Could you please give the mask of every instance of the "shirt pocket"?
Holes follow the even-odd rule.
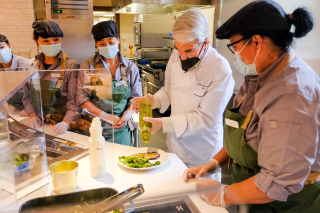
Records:
[[[260,140],[260,146],[258,154],[259,165],[267,168],[275,172],[292,172],[294,168],[296,156],[298,155],[298,150],[301,134],[301,126],[296,124],[282,122],[274,120],[268,120],[265,129],[262,134],[262,138]]]

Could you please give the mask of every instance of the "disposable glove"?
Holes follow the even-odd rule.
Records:
[[[26,112],[24,108],[19,114],[20,117],[28,117],[27,113]]]
[[[138,113],[140,109],[140,103],[143,99],[147,99],[151,100],[152,106],[153,108],[155,104],[155,99],[153,95],[149,94],[146,95],[142,97],[138,97],[131,99],[131,102],[133,102],[131,105],[130,110],[136,112],[134,113]]]
[[[70,127],[66,122],[62,121],[62,122],[57,123],[54,127],[52,131],[53,136],[54,136],[66,133],[70,128]]]
[[[106,119],[108,121],[109,121],[113,122],[113,126],[115,126],[115,125],[120,118],[116,115],[109,114],[104,112],[103,110],[100,115],[100,117]]]
[[[126,110],[120,120],[118,120],[115,126],[115,128],[121,128],[125,126],[126,124],[131,118],[134,112],[135,111],[127,110]]]
[[[37,117],[36,116],[31,118],[30,119],[28,123],[28,126],[31,128],[35,129],[39,128],[42,124],[41,120]]]
[[[221,184],[221,183],[214,180],[209,179],[200,177],[202,178],[199,178],[197,183],[196,184],[197,192],[200,198],[208,203],[208,204],[216,206],[221,206],[224,208],[226,208],[227,207],[224,200],[224,187],[227,185]]]
[[[201,165],[191,168],[187,169],[183,174],[183,179],[186,183],[190,179],[197,179],[204,175],[204,174],[209,173],[219,172],[220,170],[219,162],[215,159],[211,159],[210,161]]]
[[[143,120],[148,122],[152,123],[151,132],[151,134],[154,134],[160,130],[163,126],[163,122],[162,118],[156,118],[144,117]]]

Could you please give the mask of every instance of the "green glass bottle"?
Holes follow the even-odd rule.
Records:
[[[152,124],[143,120],[144,117],[152,117],[152,104],[151,100],[147,99],[143,99],[140,103],[139,121],[140,131],[144,142],[147,143],[150,141],[151,129]]]

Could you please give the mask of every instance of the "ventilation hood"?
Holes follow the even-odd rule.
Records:
[[[192,7],[197,7],[201,8],[210,7],[214,6],[214,0],[112,0],[113,12],[118,13],[122,13],[145,14],[173,14],[185,11]]]

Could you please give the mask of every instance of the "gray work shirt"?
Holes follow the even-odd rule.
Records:
[[[268,197],[277,200],[286,201],[289,194],[297,193],[303,189],[305,180],[311,171],[320,172],[320,146],[318,146],[319,141],[320,119],[320,78],[304,61],[297,56],[275,77],[269,81],[271,76],[287,53],[285,53],[270,67],[259,76],[246,76],[244,82],[236,96],[234,102],[235,107],[246,92],[246,96],[239,110],[240,113],[246,115],[253,106],[253,103],[255,107],[252,119],[248,126],[245,136],[247,142],[258,154],[258,163],[262,170],[255,177],[255,183],[257,187],[268,195]]]
[[[62,95],[67,96],[67,102],[66,106],[67,110],[65,117],[64,115],[64,120],[69,121],[74,121],[77,116],[78,105],[76,103],[76,95],[77,89],[76,87],[77,83],[78,71],[67,71],[73,69],[79,69],[80,65],[77,61],[67,55],[66,61],[66,65],[65,67],[66,71],[63,83]],[[60,78],[55,76],[60,73],[62,56],[63,55],[62,51],[61,51],[56,61],[50,66],[48,70],[39,72],[40,79],[57,82]],[[23,103],[25,107],[27,115],[35,111],[30,98],[29,84],[26,84],[23,89],[24,94],[23,99]],[[36,66],[37,62],[40,61],[40,65],[39,70],[45,70],[44,64],[44,54],[40,53],[34,58],[30,60],[28,66]]]
[[[25,58],[17,55],[13,54],[11,67],[11,71],[22,71],[26,70],[27,65],[30,60],[30,59]],[[0,66],[0,70],[4,68],[3,67],[1,63]],[[7,68],[6,70],[8,70]]]
[[[138,67],[132,62],[129,60],[125,59],[122,55],[120,51],[119,51],[118,55],[120,56],[120,65],[124,64],[126,72],[126,77],[129,82],[131,89],[131,93],[130,97],[128,101],[128,105],[130,105],[130,100],[135,97],[141,97],[142,95],[142,89],[140,80],[140,76]],[[102,56],[100,54],[89,58],[83,61],[81,65],[80,69],[95,69],[95,65],[99,63],[101,60],[101,68],[105,68],[110,72],[106,62],[104,61]],[[77,102],[79,106],[85,102],[90,100],[90,96],[81,89],[85,87],[84,84],[84,71],[80,71],[78,79],[78,84]],[[121,71],[120,66],[119,66],[116,71],[114,80],[118,81],[122,80],[121,75]]]

